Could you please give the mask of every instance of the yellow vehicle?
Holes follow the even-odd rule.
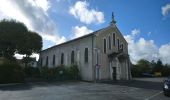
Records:
[[[162,75],[162,73],[160,72],[155,72],[154,75],[156,77],[161,77]]]

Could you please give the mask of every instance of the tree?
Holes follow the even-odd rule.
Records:
[[[161,60],[159,59],[155,65],[153,69],[153,72],[161,72],[161,71],[163,68],[164,67]]]
[[[28,31],[27,27],[22,23],[14,20],[2,20],[0,23],[0,56],[2,56],[9,59],[13,58],[14,54],[17,53],[22,54],[26,54],[26,57],[31,57],[29,56],[33,53],[37,53],[41,50],[42,46],[42,37],[35,32]]]
[[[150,73],[151,71],[150,62],[144,59],[142,59],[138,61],[137,65],[141,68],[141,72],[144,73]]]
[[[168,67],[168,64],[165,64],[162,69],[161,71],[162,75],[163,76],[168,77],[166,76],[170,76],[170,67]]]
[[[14,53],[18,51],[16,50],[20,47],[19,44],[22,43],[20,42],[24,40],[24,37],[26,33],[28,30],[27,28],[23,23],[17,22],[14,20],[5,20],[5,19],[1,21],[0,24],[0,56],[1,56],[5,57],[9,59],[13,58]]]
[[[24,57],[23,61],[26,65],[27,67],[27,63],[33,60],[30,58],[30,55],[32,55],[32,53],[39,53],[37,52],[41,51],[42,47],[42,37],[35,32],[33,32],[29,31],[26,35],[26,39],[25,43],[23,43],[21,44],[25,46],[21,46],[18,53],[22,54],[26,54],[26,57]]]
[[[131,70],[132,72],[132,76],[139,77],[143,74],[141,73],[150,73],[151,71],[150,62],[144,59],[142,59],[138,61],[136,65],[133,65]]]
[[[37,52],[41,51],[42,47],[42,37],[35,32],[28,31],[26,35],[25,36],[26,39],[24,43],[23,41],[20,45],[21,45],[19,51],[18,49],[18,53],[22,54],[26,54],[26,56],[29,56],[33,53],[39,53]]]

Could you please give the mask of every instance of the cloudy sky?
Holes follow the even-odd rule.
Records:
[[[26,24],[26,25],[30,30],[38,32],[43,38],[43,49],[45,49],[52,46],[89,33],[108,26],[111,20],[111,15],[112,11],[114,12],[117,26],[120,30],[129,44],[129,52],[132,62],[135,63],[140,59],[144,58],[150,61],[160,59],[165,63],[170,63],[170,4],[170,0],[125,0],[127,1],[121,0],[61,0],[0,0],[0,20],[5,19],[3,18],[10,19],[15,19]]]

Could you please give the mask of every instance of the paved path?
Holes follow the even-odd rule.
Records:
[[[0,88],[0,100],[169,100],[170,98],[164,96],[159,89],[149,89],[136,87],[123,85],[119,84],[110,84],[98,83],[78,82],[69,82],[65,83],[32,83],[20,85],[11,86],[3,87]]]
[[[154,82],[162,82],[167,78],[165,77],[162,77],[158,78],[133,78],[133,80],[145,81]]]

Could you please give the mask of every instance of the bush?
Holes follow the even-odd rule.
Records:
[[[68,74],[70,79],[75,79],[75,80],[79,79],[79,70],[77,65],[72,65],[66,70],[68,70]]]
[[[4,64],[0,65],[0,82],[1,84],[8,83],[17,83],[24,82],[24,73],[22,67],[17,64],[14,62],[5,62]]]
[[[39,78],[40,76],[40,71],[38,67],[36,67],[26,66],[24,69],[25,77],[28,78]]]
[[[48,79],[49,75],[48,77],[49,69],[47,66],[43,66],[45,67],[41,67],[40,72],[40,76],[45,79]]]
[[[58,80],[62,80],[67,79],[67,71],[65,67],[63,66],[59,66],[50,68],[45,66],[43,67],[42,67],[40,71],[41,73],[41,77],[48,80],[54,80],[52,79]]]
[[[47,80],[68,80],[72,79],[70,80],[74,80],[77,79],[75,80],[79,79],[79,73],[78,66],[76,65],[71,65],[70,67],[66,68],[65,66],[61,65],[59,66],[50,68],[46,67],[47,66],[41,68],[40,73],[41,73],[41,77]]]
[[[164,76],[165,77],[170,76],[170,67],[166,66],[164,66],[161,71],[163,77]]]
[[[135,65],[132,65],[131,70],[132,77],[141,77],[142,73],[140,69],[139,70],[139,66]]]

